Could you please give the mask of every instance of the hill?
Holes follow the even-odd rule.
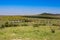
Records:
[[[56,14],[48,13],[41,13],[43,14],[39,14],[31,16],[26,16],[24,17],[35,18],[39,18],[50,19],[60,19],[60,14]]]

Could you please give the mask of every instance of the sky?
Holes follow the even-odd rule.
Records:
[[[31,15],[43,13],[45,12],[48,13],[60,14],[60,0],[0,0],[0,15]]]

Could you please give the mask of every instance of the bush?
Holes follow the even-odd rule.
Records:
[[[7,21],[4,25],[6,27],[10,26],[9,25]]]
[[[33,27],[39,27],[39,24],[33,24]]]
[[[54,26],[60,26],[60,24],[51,24]]]
[[[41,26],[46,26],[46,24],[38,24]]]
[[[0,28],[4,28],[6,26],[2,25],[1,26]]]
[[[24,23],[25,24],[21,24],[21,26],[28,26],[28,24]]]
[[[55,30],[53,29],[50,30],[52,31],[50,32],[55,33]]]
[[[13,27],[20,26],[18,24],[14,24],[10,26],[15,26]]]
[[[0,29],[1,28],[8,27],[15,27],[19,25],[17,24],[15,24],[6,22],[5,24],[1,25]]]

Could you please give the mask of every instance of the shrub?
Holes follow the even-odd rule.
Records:
[[[20,26],[18,24],[14,24],[10,26],[15,26],[13,27]]]
[[[18,26],[18,24],[10,23],[6,22],[5,24],[1,25],[1,28],[8,27],[14,27]]]
[[[51,24],[54,26],[60,26],[60,24]]]
[[[39,27],[39,24],[33,24],[33,27]]]
[[[4,28],[6,26],[2,25],[1,26],[0,28]]]
[[[54,33],[55,33],[55,31],[54,27],[50,27],[51,32]]]
[[[7,21],[4,25],[6,27],[8,27],[9,26]]]
[[[21,24],[21,26],[28,26],[28,24],[24,23],[25,24]]]
[[[55,33],[55,30],[53,29],[50,30],[52,31],[50,32]]]

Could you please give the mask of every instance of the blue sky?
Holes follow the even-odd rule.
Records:
[[[0,15],[25,15],[38,14],[45,12],[52,13],[60,13],[60,0],[0,0]]]

